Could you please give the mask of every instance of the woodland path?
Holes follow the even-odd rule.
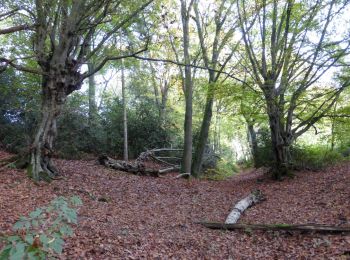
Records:
[[[218,181],[171,179],[174,175],[170,174],[163,178],[137,176],[114,171],[99,165],[94,161],[83,161],[57,160],[57,165],[65,177],[50,184],[36,185],[26,177],[23,171],[10,169],[0,170],[0,232],[7,232],[20,215],[27,214],[38,206],[43,206],[56,196],[78,195],[82,198],[84,204],[79,211],[79,224],[75,229],[75,236],[67,240],[62,259],[293,259],[305,257],[312,259],[350,259],[350,235],[330,235],[255,231],[250,233],[242,231],[234,232],[207,229],[194,222],[203,220],[214,221],[224,221],[234,204],[255,189],[261,189],[267,200],[247,210],[239,221],[241,223],[286,223],[295,224],[310,223],[340,225],[350,225],[350,162],[329,168],[323,172],[299,172],[294,179],[287,179],[282,182],[275,182],[265,178],[260,170],[235,176],[225,181]],[[5,152],[0,152],[0,159],[8,156]]]

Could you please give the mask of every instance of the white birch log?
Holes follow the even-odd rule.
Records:
[[[259,190],[255,190],[247,197],[243,199],[236,204],[233,209],[230,213],[226,219],[225,224],[236,224],[241,215],[246,209],[262,200],[262,195],[260,191]]]

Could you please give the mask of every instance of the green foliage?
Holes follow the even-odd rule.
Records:
[[[292,148],[291,153],[292,157],[292,161],[294,168],[299,169],[303,169],[317,171],[324,169],[325,167],[333,165],[344,160],[343,156],[340,152],[335,150],[331,151],[328,147],[319,145],[317,146],[296,146]]]
[[[216,168],[214,169],[207,169],[205,173],[204,178],[212,180],[224,180],[230,177],[239,172],[239,170],[237,166],[231,161],[226,160],[224,159],[220,159],[217,164]]]
[[[144,101],[140,104],[135,103],[135,107],[128,110],[128,130],[129,154],[131,158],[136,157],[147,148],[153,148],[166,147],[170,141],[172,134],[171,126],[165,123],[165,126],[161,126],[159,117],[152,104]],[[122,103],[120,99],[115,99],[106,104],[106,108],[102,115],[105,119],[102,123],[106,132],[106,138],[107,142],[106,147],[106,151],[117,156],[121,156],[123,153],[123,112]]]
[[[74,196],[69,199],[63,197],[59,197],[50,202],[50,203],[47,207],[37,208],[30,213],[28,217],[22,217],[13,225],[14,235],[9,236],[2,238],[6,244],[2,249],[0,253],[0,259],[46,259],[62,253],[64,242],[63,238],[68,237],[73,235],[72,224],[77,224],[77,213],[75,208],[83,204],[79,197]]]
[[[269,129],[266,127],[261,127],[257,133],[257,139],[258,145],[257,154],[255,159],[255,166],[258,167],[267,166],[271,166],[273,161],[272,147],[270,133]]]
[[[30,145],[32,136],[36,127],[37,119],[39,114],[40,102],[40,98],[38,88],[40,86],[39,81],[37,76],[29,75],[17,72],[12,69],[9,69],[2,73],[1,72],[0,81],[0,130],[0,140],[9,151],[14,152],[19,152]]]

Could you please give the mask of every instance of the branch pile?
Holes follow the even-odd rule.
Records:
[[[145,164],[137,160],[134,162],[128,162],[120,160],[116,160],[109,157],[105,155],[101,155],[98,159],[98,160],[100,164],[113,169],[126,172],[137,175],[142,175],[149,176],[158,177],[162,174],[173,171],[178,170],[178,168],[174,167],[167,168],[158,170],[150,168],[146,168]]]

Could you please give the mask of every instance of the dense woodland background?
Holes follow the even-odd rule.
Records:
[[[349,29],[346,14],[349,10],[348,1],[249,1],[217,1],[151,1],[143,4],[137,2],[123,3],[111,1],[62,1],[52,5],[44,1],[4,2],[1,8],[1,52],[2,70],[0,82],[1,92],[1,142],[7,150],[18,153],[31,147],[31,166],[35,174],[46,171],[51,175],[59,174],[51,162],[51,157],[79,158],[87,154],[106,154],[125,159],[134,158],[147,149],[167,147],[184,148],[181,170],[199,176],[209,168],[221,167],[232,172],[235,164],[272,166],[276,179],[286,174],[288,169],[319,168],[349,155],[349,74],[348,69]]]
[[[120,0],[24,0],[2,0],[0,4],[0,195],[0,259],[43,259],[54,257],[103,259],[118,256],[125,258],[216,258],[223,259],[242,258],[267,259],[313,257],[318,256],[347,258],[350,254],[349,224],[350,150],[350,39],[350,0]],[[207,230],[198,224],[208,220],[221,220],[229,214],[233,225],[242,217],[243,221],[263,225],[268,231],[252,231],[253,226],[234,233]],[[316,235],[313,231],[326,228],[319,224],[327,224],[331,232],[344,232],[338,235]],[[292,224],[312,233],[294,235]],[[63,251],[64,239],[69,237],[67,249]],[[156,177],[135,176],[125,172]],[[256,203],[254,209],[243,212]],[[114,169],[107,169],[96,162]]]

